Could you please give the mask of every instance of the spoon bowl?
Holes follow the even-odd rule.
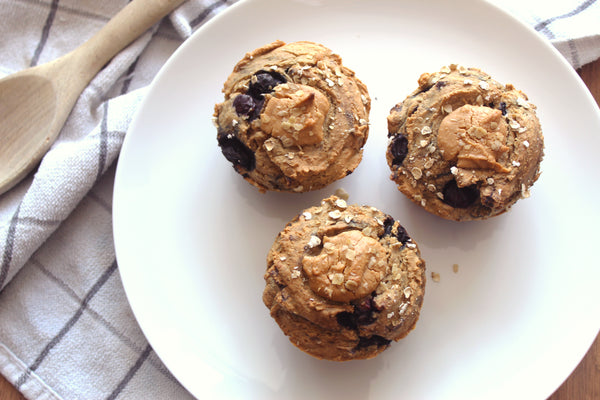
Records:
[[[53,140],[49,128],[56,113],[56,93],[52,81],[40,76],[26,74],[0,81],[0,138],[0,192],[6,191],[25,176],[37,163],[50,146]],[[16,101],[17,95],[22,102]]]

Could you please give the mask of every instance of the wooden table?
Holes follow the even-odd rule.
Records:
[[[571,375],[557,390],[548,400],[593,400],[600,399],[600,335],[599,335],[583,360]],[[599,105],[600,105],[600,59],[581,68],[578,72],[590,90]],[[16,390],[0,375],[0,400],[24,400],[24,397]],[[600,132],[596,132],[593,134],[600,134]]]

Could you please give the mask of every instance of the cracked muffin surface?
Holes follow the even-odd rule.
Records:
[[[319,206],[310,207],[290,221],[278,235],[267,257],[266,285],[263,294],[263,301],[280,328],[295,346],[314,357],[337,361],[372,358],[387,348],[391,342],[405,337],[415,326],[419,317],[425,286],[425,265],[416,244],[401,225],[390,216],[371,206],[349,205],[340,197],[332,196],[323,200]]]
[[[224,101],[216,105],[214,113],[218,143],[224,156],[244,179],[260,190],[302,192],[319,189],[353,172],[362,159],[362,149],[368,137],[368,123],[370,100],[366,86],[356,77],[354,72],[343,65],[340,57],[321,44],[306,41],[290,43],[276,41],[247,53],[236,65],[224,85]]]
[[[479,69],[450,65],[435,73],[424,73],[418,79],[418,88],[403,101],[392,108],[388,117],[388,131],[389,141],[386,156],[391,172],[391,179],[398,184],[398,189],[410,199],[432,213],[451,220],[472,220],[483,219],[504,213],[521,198],[529,197],[529,190],[539,176],[544,146],[543,136],[535,105],[528,101],[528,97],[512,85],[500,83]]]

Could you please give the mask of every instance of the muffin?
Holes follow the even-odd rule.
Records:
[[[351,70],[342,65],[341,58],[323,45],[306,41],[286,44],[280,40],[249,52],[234,68],[224,85],[224,102],[216,104],[214,115],[217,128],[217,140],[223,154],[243,178],[263,192],[268,190],[275,191],[303,192],[319,189],[353,172],[362,159],[362,149],[368,137],[368,117],[370,109],[370,99],[366,87]]]
[[[425,288],[425,266],[416,243],[409,237],[405,229],[389,215],[369,206],[348,205],[343,199],[333,196],[323,200],[319,206],[308,208],[287,224],[277,237],[267,257],[266,286],[263,293],[264,303],[283,332],[299,349],[317,358],[338,361],[373,358],[387,348],[391,343],[404,337],[414,328],[419,316]]]
[[[392,108],[388,117],[389,142],[386,155],[392,179],[407,197],[430,212],[447,219],[459,221],[484,219],[504,213],[518,200],[529,196],[529,190],[540,175],[540,164],[543,157],[544,142],[540,123],[536,115],[536,106],[528,101],[528,97],[511,84],[501,84],[479,69],[450,65],[435,73],[425,73],[420,76],[417,89],[402,102]]]

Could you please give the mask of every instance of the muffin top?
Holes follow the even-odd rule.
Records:
[[[510,84],[501,84],[479,69],[451,65],[438,72],[421,74],[418,88],[403,101],[391,109],[388,119],[389,143],[386,157],[392,173],[390,178],[398,184],[399,190],[428,211],[451,220],[483,219],[503,213],[519,199],[529,196],[529,189],[538,178],[544,147],[541,127],[535,112],[536,107],[528,101],[527,96]]]
[[[323,45],[310,42],[297,42],[286,44],[279,40],[248,53],[234,68],[223,87],[224,101],[215,106],[215,120],[218,130],[217,139],[224,156],[232,163],[235,170],[260,190],[304,192],[321,188],[351,173],[362,160],[362,149],[368,137],[368,117],[370,109],[370,99],[366,87],[355,75],[353,71],[343,66],[341,58]]]
[[[309,208],[295,218],[280,232],[267,257],[266,287],[263,296],[263,300],[282,329],[294,344],[304,351],[316,357],[334,360],[370,358],[384,350],[392,340],[400,339],[413,329],[418,318],[423,298],[425,281],[425,263],[421,258],[417,245],[408,235],[403,227],[390,216],[373,207],[350,205],[334,195],[321,202],[319,206]]]

